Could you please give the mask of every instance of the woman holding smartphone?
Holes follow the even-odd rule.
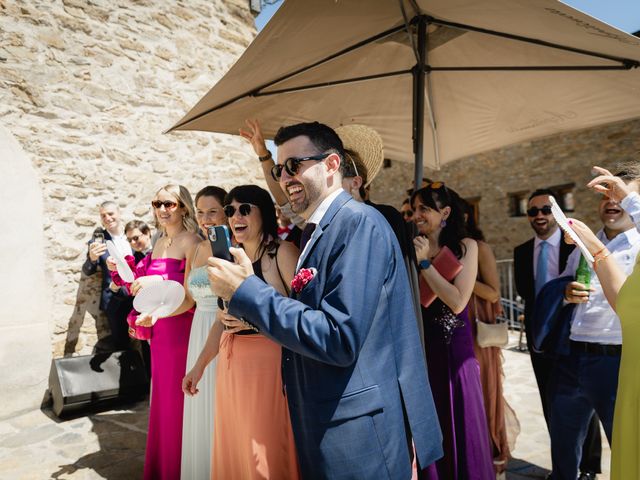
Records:
[[[241,478],[245,480],[271,478],[297,479],[299,475],[293,436],[281,376],[281,347],[248,327],[246,323],[220,311],[219,317],[225,327],[222,337],[216,370],[215,446],[213,453],[212,479]],[[245,185],[233,188],[226,197],[224,211],[235,239],[253,261],[254,273],[284,295],[288,295],[298,256],[298,249],[289,242],[279,242],[275,208],[268,192],[257,186]],[[212,358],[213,346],[208,343],[201,355],[204,360]],[[188,391],[196,392],[197,381],[192,381],[188,375],[185,380]]]
[[[418,477],[431,480],[460,479],[494,480],[495,474],[483,401],[479,365],[474,354],[472,330],[467,308],[476,280],[478,265],[478,245],[467,235],[459,196],[441,182],[434,182],[412,194],[411,203],[414,212],[413,219],[421,236],[414,238],[417,259],[421,272],[421,298],[425,294],[428,285],[437,298],[422,311],[424,325],[426,357],[430,382],[443,436],[444,457],[419,473]],[[461,268],[450,283],[432,264],[437,258],[445,259],[450,271]]]
[[[181,382],[186,370],[187,351],[193,315],[193,311],[187,311],[182,314],[158,319],[152,326],[150,317],[138,318],[129,333],[137,338],[150,339],[152,378],[152,388],[144,472],[144,479],[153,480],[164,479],[169,480],[180,479],[184,398],[181,388]],[[131,294],[136,295],[140,290],[153,283],[162,280],[184,281],[187,254],[202,240],[196,235],[197,227],[191,195],[185,187],[177,185],[167,185],[158,190],[151,203],[157,226],[162,232],[151,253],[138,263],[134,272],[136,280],[128,286]],[[115,283],[125,284],[115,271],[113,277]]]

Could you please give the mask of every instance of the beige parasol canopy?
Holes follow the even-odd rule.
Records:
[[[235,134],[246,118],[259,118],[267,138],[272,137],[280,126],[303,121],[317,120],[335,127],[352,123],[368,125],[381,133],[387,158],[416,162],[416,177],[422,176],[423,158],[432,169],[461,157],[568,130],[584,128],[640,116],[640,40],[555,0],[287,0],[231,69],[171,130],[201,130]]]

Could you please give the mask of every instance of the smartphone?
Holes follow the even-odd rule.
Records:
[[[211,245],[212,255],[215,257],[224,259],[232,262],[233,258],[229,251],[231,244],[229,228],[224,225],[220,225],[216,226],[208,227],[208,237]]]
[[[105,237],[103,232],[94,232],[93,235],[92,242],[95,243],[105,243]]]

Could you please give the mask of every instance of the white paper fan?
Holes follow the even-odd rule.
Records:
[[[156,322],[158,318],[164,317],[175,311],[181,304],[185,297],[185,292],[183,286],[178,282],[171,280],[165,280],[150,285],[140,290],[138,294],[134,297],[133,306],[137,311],[152,317],[152,323]]]
[[[132,283],[135,279],[134,275],[131,269],[125,260],[124,256],[115,243],[110,240],[106,240],[106,244],[109,255],[113,258],[116,264],[117,271],[120,276],[124,281],[128,283]]]
[[[593,264],[594,259],[583,242],[569,225],[567,218],[557,203],[554,197],[550,196],[551,207],[552,213],[558,224],[571,238],[580,249],[585,259],[591,264]]]

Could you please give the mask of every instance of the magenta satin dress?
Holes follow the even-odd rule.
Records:
[[[175,480],[180,478],[182,441],[184,395],[181,388],[182,380],[185,376],[187,352],[193,315],[192,310],[177,316],[158,319],[152,328],[150,343],[152,373],[151,400],[149,414],[149,423],[144,471],[144,480]],[[160,275],[167,280],[174,280],[183,285],[185,266],[185,260],[166,258],[153,259],[149,256],[140,262],[136,274],[141,275]],[[144,267],[144,272],[140,272],[140,267]]]

